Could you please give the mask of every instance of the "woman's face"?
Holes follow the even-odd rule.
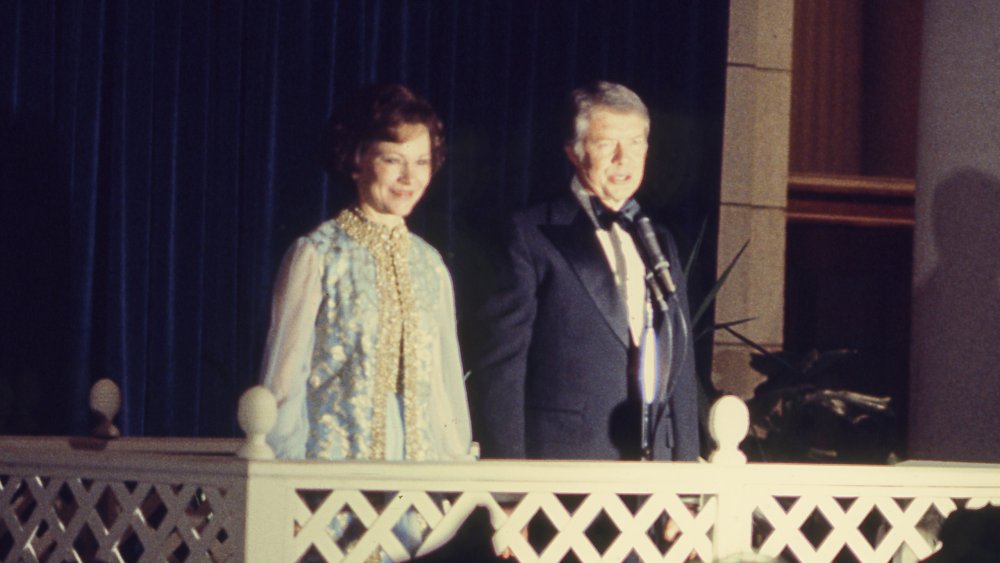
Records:
[[[369,219],[385,224],[397,224],[409,215],[426,190],[432,175],[432,158],[429,132],[424,124],[404,124],[398,130],[399,142],[383,141],[371,144],[362,155],[358,170],[352,175],[357,186],[361,209]]]

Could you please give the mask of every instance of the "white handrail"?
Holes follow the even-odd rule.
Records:
[[[396,560],[427,552],[448,542],[478,505],[489,511],[495,548],[510,547],[521,561],[558,561],[572,549],[581,559],[619,560],[632,550],[642,558],[683,562],[692,552],[699,560],[764,560],[781,557],[809,561],[831,561],[844,551],[865,562],[926,558],[938,547],[935,536],[942,520],[955,509],[1000,505],[1000,465],[908,463],[890,467],[747,463],[737,447],[747,428],[746,406],[732,397],[718,402],[710,415],[710,431],[718,446],[709,463],[517,461],[450,463],[267,461],[259,444],[272,423],[273,397],[258,388],[241,400],[240,421],[248,440],[119,438],[115,439],[0,437],[0,561],[82,559],[121,560],[174,558],[261,561],[294,561],[308,553],[329,560],[362,560],[379,551]],[[555,535],[547,546],[530,543],[520,533],[528,522],[548,519]],[[425,527],[418,551],[410,552],[393,529],[403,521]],[[617,531],[600,552],[585,531],[598,519]],[[671,544],[658,540],[667,518],[681,533]],[[330,529],[333,521],[353,522],[362,533],[353,536]],[[504,511],[497,500],[520,499]]]

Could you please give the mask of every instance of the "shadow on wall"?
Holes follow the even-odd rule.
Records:
[[[915,458],[1000,462],[1000,429],[996,417],[989,416],[1000,402],[1000,244],[996,233],[1000,228],[1000,179],[973,169],[959,169],[937,186],[933,193],[933,231],[937,260],[933,270],[914,293],[910,430],[910,455]]]

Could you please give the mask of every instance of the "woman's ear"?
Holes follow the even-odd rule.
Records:
[[[364,155],[362,151],[359,146],[354,152],[352,156],[351,169],[350,176],[356,183],[361,175],[361,167],[363,160]]]

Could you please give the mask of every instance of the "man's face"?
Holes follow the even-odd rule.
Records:
[[[577,176],[585,188],[610,209],[617,211],[637,190],[642,182],[648,145],[649,122],[642,114],[619,112],[598,107],[591,112],[588,128],[582,141],[582,155],[578,155],[570,145],[564,148],[576,171]]]

